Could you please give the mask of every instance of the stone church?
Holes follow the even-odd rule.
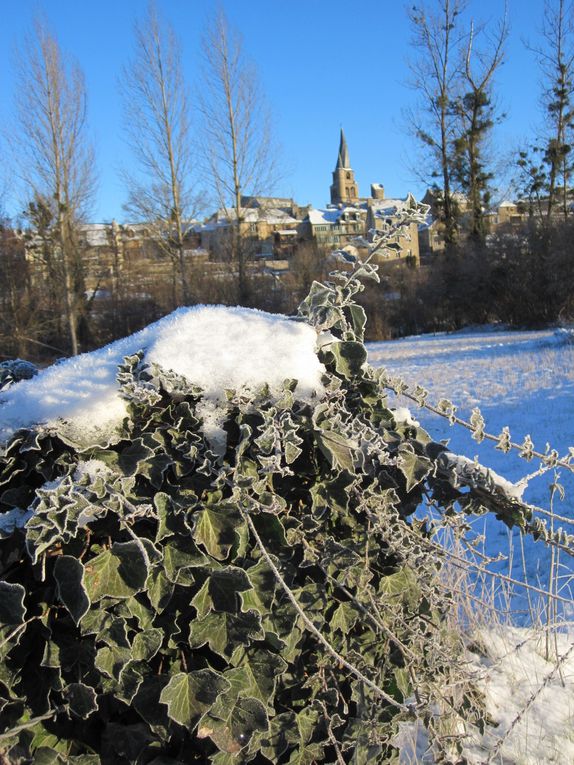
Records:
[[[385,227],[405,204],[405,199],[386,198],[383,184],[371,184],[371,197],[360,197],[358,185],[352,168],[346,139],[343,129],[341,129],[338,155],[330,189],[331,204],[323,209],[309,209],[308,220],[311,235],[320,247],[327,249],[345,247],[352,244],[357,237],[368,237],[371,230]],[[397,237],[396,241],[401,246],[393,252],[389,251],[380,254],[378,262],[393,261],[404,261],[414,265],[419,264],[419,247],[418,228],[416,224],[412,224],[407,236]]]

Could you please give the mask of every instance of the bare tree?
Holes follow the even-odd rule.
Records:
[[[465,6],[465,0],[438,0],[436,12],[424,4],[413,6],[409,14],[414,33],[414,44],[419,53],[418,58],[411,64],[413,88],[421,95],[420,107],[407,115],[411,128],[422,145],[431,168],[435,187],[440,190],[446,241],[451,244],[456,240],[457,228],[457,214],[453,194],[453,147],[456,136],[456,112],[454,105],[460,94],[461,78],[463,70],[462,45],[464,34],[459,31],[459,18]]]
[[[83,75],[78,66],[65,61],[56,38],[51,35],[45,24],[37,20],[34,34],[26,43],[25,53],[21,56],[16,108],[18,127],[15,139],[19,172],[27,186],[29,198],[41,198],[50,202],[55,219],[55,258],[58,264],[58,277],[63,295],[72,351],[75,355],[79,350],[79,325],[84,313],[84,267],[76,236],[78,222],[85,213],[93,196],[95,182],[93,152],[86,135],[86,93]]]
[[[151,226],[157,243],[173,264],[173,299],[175,304],[181,301],[187,303],[191,298],[185,266],[184,243],[191,219],[197,211],[198,199],[192,195],[191,180],[192,167],[189,98],[183,74],[180,44],[171,27],[159,19],[154,6],[150,3],[144,22],[135,24],[135,40],[134,57],[125,69],[121,84],[125,115],[125,125],[129,144],[137,162],[137,173],[123,172],[128,188],[128,198],[124,209]],[[181,289],[178,296],[177,281]]]
[[[247,301],[246,254],[243,239],[243,212],[242,197],[269,192],[277,179],[276,148],[272,142],[270,113],[261,94],[255,69],[244,56],[241,38],[230,26],[224,13],[220,11],[216,16],[203,40],[205,68],[200,105],[203,116],[203,148],[211,183],[220,205],[226,212],[226,217],[234,224],[233,257],[238,269],[238,297],[240,302]]]

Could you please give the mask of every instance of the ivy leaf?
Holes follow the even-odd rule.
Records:
[[[109,646],[117,646],[129,648],[130,644],[127,637],[127,627],[125,618],[117,616],[106,611],[98,610],[90,610],[82,617],[81,624],[82,635],[92,634],[96,635],[95,642],[102,642]]]
[[[123,543],[115,542],[112,547],[94,558],[87,563],[85,568],[86,590],[92,602],[96,602],[105,597],[122,598],[128,598],[144,589],[148,573],[148,565],[141,546],[134,540]]]
[[[203,716],[199,722],[197,736],[201,738],[209,737],[221,751],[229,753],[236,753],[248,745],[255,731],[268,731],[269,723],[265,708],[259,700],[249,697],[237,698],[233,704],[225,704],[224,696],[213,706],[210,712]]]
[[[176,583],[180,582],[185,576],[185,571],[190,568],[195,568],[209,566],[209,560],[204,553],[201,552],[190,538],[173,537],[164,544],[164,563],[165,573],[167,577],[171,582]]]
[[[94,663],[96,667],[103,674],[111,679],[118,679],[123,667],[131,660],[131,650],[127,648],[115,646],[111,647],[106,646],[97,651]]]
[[[23,624],[26,611],[23,600],[27,590],[20,584],[0,581],[0,624],[3,626]]]
[[[249,568],[246,573],[252,587],[241,593],[241,597],[244,610],[254,609],[259,612],[262,616],[268,613],[275,598],[275,591],[277,586],[277,582],[275,576],[266,561],[262,558],[256,565]]]
[[[220,674],[211,669],[203,669],[187,673],[179,673],[173,676],[163,689],[160,696],[160,703],[167,705],[169,717],[177,723],[187,728],[191,728],[194,721],[212,707],[220,694],[228,690],[229,684]]]
[[[354,466],[354,453],[353,448],[354,444],[348,439],[334,431],[323,429],[315,431],[315,436],[318,446],[325,456],[332,468],[338,468],[353,472]]]
[[[358,617],[357,612],[350,603],[340,603],[332,615],[330,622],[330,627],[332,631],[339,630],[344,635],[348,635],[351,631],[357,621]]]
[[[433,469],[433,463],[429,458],[415,454],[410,448],[400,448],[397,464],[406,479],[406,490],[410,491],[427,477]]]
[[[232,694],[237,697],[242,696],[250,696],[259,700],[272,712],[273,708],[271,701],[274,697],[277,677],[285,672],[288,666],[281,657],[262,648],[250,648],[234,654],[234,661],[239,665],[225,672],[225,677],[232,687],[227,695]]]
[[[193,536],[195,541],[203,546],[208,553],[217,560],[223,560],[228,557],[230,550],[236,541],[237,537],[235,530],[243,521],[236,509],[230,507],[221,512],[207,507],[194,514]]]
[[[142,438],[137,438],[121,452],[119,459],[119,466],[126,475],[132,475],[138,473],[140,468],[141,464],[153,457],[154,451],[143,443]]]
[[[249,611],[245,613],[233,614],[225,612],[219,613],[212,612],[202,619],[194,620],[190,626],[190,645],[193,649],[207,644],[214,652],[223,657],[230,658],[237,647],[241,645],[249,645],[252,640],[264,639],[265,634],[261,625],[259,614],[255,611]]]
[[[367,359],[367,352],[365,347],[361,342],[351,341],[346,341],[333,344],[330,349],[335,359],[335,365],[336,371],[347,379],[351,379],[362,374],[363,366]]]
[[[228,566],[228,567],[210,572],[208,587],[210,597],[215,611],[223,611],[231,613],[237,613],[240,609],[240,605],[238,594],[249,590],[252,586],[246,572],[238,567]]]
[[[132,658],[136,661],[149,661],[158,653],[163,641],[163,630],[156,628],[152,628],[138,633],[135,635],[132,646]]]
[[[167,578],[162,568],[157,568],[152,570],[146,583],[146,589],[148,597],[153,608],[160,613],[167,607],[173,595],[175,587],[174,583]]]
[[[57,595],[69,612],[77,626],[89,610],[90,602],[84,580],[85,569],[81,561],[72,556],[64,555],[57,558],[54,568],[54,576],[57,586]]]
[[[94,689],[82,683],[70,683],[64,690],[64,696],[68,702],[72,713],[78,718],[86,719],[99,708],[96,701],[97,695]]]

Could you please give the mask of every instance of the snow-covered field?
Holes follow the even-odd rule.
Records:
[[[429,403],[447,397],[459,407],[458,414],[467,420],[473,407],[481,408],[488,431],[496,435],[507,425],[514,441],[521,443],[528,433],[539,451],[545,452],[547,442],[563,456],[574,443],[574,346],[568,334],[549,330],[536,332],[482,331],[423,336],[368,345],[370,362],[430,391]],[[516,629],[504,624],[507,616],[501,615],[502,625],[481,632],[482,653],[470,659],[492,720],[483,734],[470,739],[465,753],[470,763],[513,763],[527,765],[574,763],[574,627],[562,624],[558,635],[549,639],[550,657],[546,659],[546,633],[543,624]],[[504,559],[488,568],[547,589],[552,553],[540,543],[528,540],[524,546],[524,564],[517,534],[512,535],[493,517],[476,520],[474,530],[485,535],[484,552],[491,557],[500,556]],[[504,454],[491,442],[476,443],[466,430],[401,399],[437,440],[449,439],[450,450],[473,457],[515,483],[539,468],[539,461],[526,462],[515,454]],[[405,727],[401,763],[434,763],[426,738],[412,727]],[[530,481],[523,499],[544,508],[549,508],[550,486],[557,476],[551,471]],[[554,512],[574,521],[574,475],[563,469],[557,479],[565,490],[564,500],[555,495]],[[574,559],[562,553],[559,562],[559,591],[566,600],[574,594]],[[526,592],[517,587],[511,599],[514,622],[530,623]],[[574,619],[574,609],[561,602],[561,615]],[[565,529],[574,534],[574,526],[561,522]],[[539,602],[540,610],[547,604],[544,596]],[[554,648],[564,661],[557,663]],[[502,598],[496,604],[502,609],[506,600]],[[537,594],[530,591],[531,605]]]
[[[468,420],[473,407],[479,407],[486,421],[486,431],[497,435],[508,425],[513,441],[522,443],[526,435],[530,435],[537,450],[544,453],[547,443],[563,457],[574,444],[574,350],[573,335],[562,331],[513,332],[493,330],[422,336],[368,345],[370,364],[383,366],[409,383],[418,383],[430,391],[429,402],[435,403],[446,397],[459,407],[457,414]],[[504,454],[490,440],[478,444],[467,430],[459,426],[450,426],[447,420],[421,409],[409,402],[414,415],[437,440],[448,439],[451,451],[473,457],[515,483],[538,470],[540,462],[535,459],[528,463],[515,452]],[[517,535],[514,534],[513,558],[495,565],[495,569],[523,580],[525,567],[528,581],[543,588],[547,586],[550,551],[542,543],[526,542],[524,564]],[[548,509],[550,501],[550,486],[556,479],[565,489],[564,500],[557,492],[554,497],[554,513],[574,520],[574,473],[562,469],[556,477],[552,470],[529,481],[523,497],[529,503]],[[509,534],[506,527],[493,518],[480,518],[475,524],[477,533],[485,532],[486,540],[484,552],[491,557],[509,554]],[[560,586],[565,596],[572,595],[570,575],[574,572],[574,560],[562,553],[560,563]],[[556,522],[569,532],[574,534],[574,525]]]

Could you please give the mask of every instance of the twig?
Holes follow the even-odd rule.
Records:
[[[242,514],[248,525],[257,545],[279,584],[292,604],[295,610],[305,625],[332,657],[345,667],[362,682],[388,703],[404,712],[413,712],[413,707],[398,702],[388,694],[336,651],[307,616],[297,601],[266,549],[260,537],[250,516],[242,509]]]

